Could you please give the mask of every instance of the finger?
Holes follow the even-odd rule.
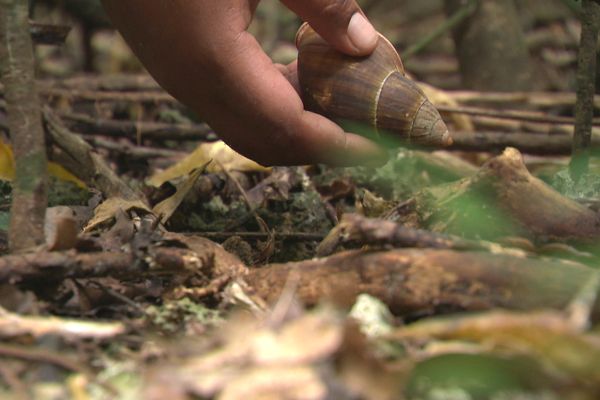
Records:
[[[341,51],[350,55],[366,55],[371,53],[375,48],[378,38],[376,31],[363,14],[355,0],[281,0],[285,5],[305,20],[328,42]]]
[[[374,143],[360,136],[346,133],[343,129],[331,121],[319,115],[305,111],[298,95],[290,83],[262,50],[252,35],[244,32],[231,47],[236,56],[224,71],[224,76],[220,79],[219,86],[224,94],[219,100],[228,107],[227,118],[218,118],[209,122],[227,143],[242,153],[260,162],[273,165],[292,164],[302,164],[322,162],[338,165],[348,165],[385,160],[385,152]],[[244,77],[242,82],[238,77]],[[249,132],[256,132],[252,136]]]
[[[274,64],[279,71],[288,81],[299,95],[301,92],[298,76],[297,67],[297,59],[289,64],[285,65],[281,64]]]

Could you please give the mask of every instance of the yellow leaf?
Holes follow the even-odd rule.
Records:
[[[71,182],[75,184],[79,187],[83,189],[87,188],[86,184],[71,173],[59,164],[52,162],[48,162],[48,168],[49,174],[59,179],[66,181]]]
[[[118,197],[113,197],[106,200],[95,208],[93,217],[84,228],[84,232],[88,232],[97,226],[115,217],[116,213],[120,210],[127,212],[132,209],[142,210],[148,213],[152,212],[141,200],[128,200]]]
[[[168,181],[185,176],[195,169],[201,168],[210,161],[213,160],[206,168],[206,172],[220,172],[224,170],[249,171],[267,171],[270,169],[260,165],[236,152],[222,141],[208,143],[202,143],[190,154],[181,161],[149,178],[147,184],[157,187]]]
[[[13,153],[11,147],[5,143],[0,138],[0,180],[12,181],[14,177],[15,170]]]
[[[14,179],[15,171],[15,167],[14,156],[11,147],[0,138],[0,180],[11,181]],[[85,189],[87,187],[84,182],[76,177],[59,164],[52,162],[48,162],[48,170],[49,174],[59,179],[75,183],[78,186]]]
[[[160,202],[153,207],[152,211],[161,219],[161,223],[165,224],[179,206],[198,178],[202,173],[204,169],[196,169],[185,180],[178,185],[175,193],[171,196]]]

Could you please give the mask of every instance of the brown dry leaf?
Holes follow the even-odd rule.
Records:
[[[148,206],[144,204],[141,200],[128,200],[118,197],[113,197],[106,200],[97,207],[94,212],[94,216],[92,218],[84,228],[84,232],[88,232],[90,231],[99,225],[114,218],[117,213],[121,210],[126,212],[132,209],[135,209],[143,211],[147,213],[152,213]]]
[[[520,313],[504,311],[492,311],[490,312],[462,317],[452,317],[432,318],[397,329],[391,336],[400,340],[415,339],[420,341],[430,338],[449,340],[463,340],[483,344],[486,348],[502,352],[510,351],[516,354],[525,354],[542,361],[553,369],[569,376],[576,381],[600,387],[600,336],[583,333],[567,318],[566,314],[558,311],[546,311],[526,313]]]
[[[195,169],[201,168],[212,160],[213,162],[206,167],[206,172],[219,172],[223,170],[246,171],[267,171],[270,169],[260,165],[236,152],[222,141],[208,143],[202,143],[189,155],[179,162],[163,171],[159,172],[148,179],[147,184],[158,187],[164,183],[181,177],[189,174]]]
[[[192,171],[183,182],[179,183],[176,188],[176,192],[171,196],[165,199],[154,206],[152,210],[155,215],[159,216],[161,223],[165,224],[173,214],[177,208],[191,189],[199,177],[203,172],[207,164],[205,164],[202,168]]]

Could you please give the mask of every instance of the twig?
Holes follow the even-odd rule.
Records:
[[[569,155],[571,152],[572,136],[565,134],[550,134],[519,132],[489,131],[478,131],[474,132],[464,131],[454,131],[451,133],[453,140],[452,149],[468,151],[502,151],[507,147],[514,147],[527,154],[551,155]],[[595,151],[600,148],[600,137],[592,136],[591,148]]]
[[[340,222],[317,247],[317,256],[324,256],[329,255],[341,244],[352,242],[362,245],[405,247],[465,250],[485,250],[499,252],[500,247],[487,242],[464,239],[456,236],[435,233],[423,230],[408,228],[394,222],[381,219],[373,219],[364,217],[357,214],[345,214]],[[514,250],[506,251],[514,254]]]
[[[481,103],[504,104],[509,104],[514,105],[515,103],[526,104],[541,108],[545,108],[567,106],[574,106],[576,99],[575,93],[561,92],[557,93],[553,92],[492,92],[470,91],[446,91],[447,94],[457,101],[463,103]],[[594,107],[600,110],[600,95],[594,96]]]
[[[156,104],[161,103],[176,104],[180,103],[166,92],[159,90],[154,91],[134,92],[108,91],[83,90],[75,89],[66,89],[40,86],[40,93],[47,97],[84,100],[95,102],[104,101],[119,102],[149,103]]]
[[[98,137],[86,137],[86,140],[92,144],[96,148],[102,148],[136,159],[161,158],[183,157],[187,154],[182,151],[143,146],[138,146],[128,143],[117,142]]]
[[[25,281],[38,280],[53,281],[58,282],[66,278],[86,278],[102,276],[115,276],[126,277],[139,276],[141,272],[140,266],[135,265],[132,254],[118,252],[78,253],[74,251],[54,252],[41,252],[0,257],[0,283],[17,283]]]
[[[482,116],[503,119],[517,120],[521,121],[536,122],[552,124],[573,124],[575,119],[568,117],[563,117],[550,115],[537,112],[517,111],[512,111],[508,110],[504,111],[500,111],[482,108],[470,107],[455,107],[440,105],[435,107],[441,112],[456,113],[477,116]],[[593,126],[600,126],[600,119],[595,119],[591,122]]]
[[[155,122],[128,121],[94,118],[87,115],[68,113],[58,113],[62,120],[68,125],[71,130],[86,134],[100,134],[121,137],[135,138],[138,134],[145,139],[168,140],[198,140],[211,141],[218,140],[212,129],[207,124],[175,124]]]
[[[95,322],[91,321],[61,318],[53,316],[24,316],[10,312],[0,307],[0,337],[11,337],[23,335],[30,335],[34,337],[39,337],[50,334],[58,335],[70,339],[92,338],[99,339],[105,339],[112,338],[125,332],[125,327],[121,323],[115,322]]]
[[[246,239],[250,239],[263,240],[268,238],[269,234],[266,232],[245,232],[241,231],[239,232],[196,232],[184,233],[187,235],[198,235],[215,240],[222,240],[236,236]],[[273,232],[275,239],[295,241],[321,241],[326,235],[321,233],[297,232]]]

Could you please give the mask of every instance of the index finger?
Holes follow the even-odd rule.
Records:
[[[230,55],[227,66],[222,71],[221,83],[225,88],[222,99],[231,111],[232,118],[227,121],[218,122],[219,126],[213,126],[233,147],[250,156],[270,164],[300,164],[323,162],[338,165],[349,165],[385,159],[385,152],[366,138],[347,132],[333,122],[317,114],[305,110],[299,95],[265,53],[252,35],[244,31],[237,38],[228,51]],[[257,132],[258,136],[240,134],[240,130]]]

